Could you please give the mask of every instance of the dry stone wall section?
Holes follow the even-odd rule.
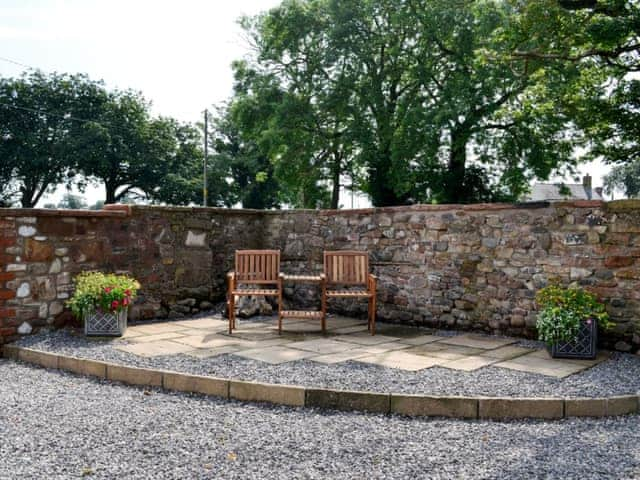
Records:
[[[343,211],[261,211],[200,208],[113,206],[102,212],[31,210],[0,210],[0,343],[64,319],[64,302],[72,292],[72,278],[77,272],[89,269],[120,271],[135,275],[143,285],[141,296],[131,312],[133,318],[182,317],[225,297],[225,273],[232,268],[234,250],[241,248],[278,248],[282,251],[283,271],[294,273],[320,272],[323,250],[350,249],[370,251],[372,269],[379,277],[378,318],[400,323],[491,332],[530,337],[535,336],[535,291],[554,279],[583,286],[598,294],[606,303],[616,327],[604,337],[607,346],[630,352],[640,348],[640,201],[597,202],[576,201],[551,204],[510,205],[498,204],[460,206],[434,205]],[[287,302],[310,306],[319,300],[314,288],[287,286]],[[331,309],[352,314],[363,314],[367,302],[331,303]]]

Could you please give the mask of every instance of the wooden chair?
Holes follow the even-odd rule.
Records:
[[[228,292],[229,334],[235,327],[235,296],[277,296],[280,305],[282,296],[281,283],[279,278],[280,262],[280,250],[237,250],[235,254],[235,270],[228,273]]]
[[[322,301],[322,314],[326,316],[326,304],[328,298],[357,298],[364,297],[368,298],[368,328],[372,336],[375,334],[376,300],[377,277],[369,273],[369,260],[367,252],[355,251],[324,251],[324,270],[325,280],[323,284]]]

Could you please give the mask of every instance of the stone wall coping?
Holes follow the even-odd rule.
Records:
[[[394,414],[416,417],[444,417],[466,419],[487,419],[500,420],[526,418],[551,420],[574,417],[607,417],[640,413],[640,394],[593,398],[532,397],[446,396],[381,392],[355,391],[244,381],[231,378],[217,378],[167,370],[143,368],[57,354],[6,343],[2,349],[2,357],[86,376],[115,381],[136,386],[153,386],[167,390],[201,394],[225,399],[309,408]]]
[[[376,207],[357,209],[286,209],[276,210],[240,209],[216,207],[140,205],[129,205],[115,204],[105,205],[102,210],[40,209],[14,208],[0,208],[0,217],[128,217],[137,211],[147,212],[152,211],[204,213],[209,212],[232,215],[291,215],[303,213],[314,214],[321,216],[376,214],[389,214],[407,212],[430,212],[463,211],[476,212],[524,209],[563,208],[604,208],[614,211],[640,210],[640,200],[617,200],[609,202],[597,200],[569,200],[571,201],[551,202],[495,203],[461,204],[420,204],[386,207]]]
[[[119,209],[107,210],[83,210],[61,209],[34,209],[12,208],[0,208],[0,217],[15,217],[17,218],[24,217],[94,217],[123,218],[127,216],[127,212]]]

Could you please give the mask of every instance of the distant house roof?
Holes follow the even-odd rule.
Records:
[[[574,200],[603,200],[602,192],[602,188],[593,188],[589,185],[585,185],[586,182],[582,184],[543,183],[538,183],[533,185],[529,194],[525,195],[524,201],[551,201]]]
[[[523,196],[523,201],[551,201],[574,200],[604,200],[601,187],[592,188],[592,177],[588,174],[583,177],[581,184],[553,183],[538,183],[533,185],[529,194]]]

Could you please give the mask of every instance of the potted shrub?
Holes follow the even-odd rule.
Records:
[[[540,309],[536,323],[539,339],[545,342],[553,358],[567,358],[590,359],[595,358],[598,326],[604,329],[610,328],[611,324],[603,303],[599,302],[594,295],[578,287],[565,288],[553,283],[537,292],[536,301]]]
[[[126,331],[128,308],[136,296],[140,285],[136,280],[125,275],[107,274],[99,272],[85,272],[78,275],[75,279],[75,291],[72,297],[67,303],[76,317],[84,321],[85,335],[120,336]]]

